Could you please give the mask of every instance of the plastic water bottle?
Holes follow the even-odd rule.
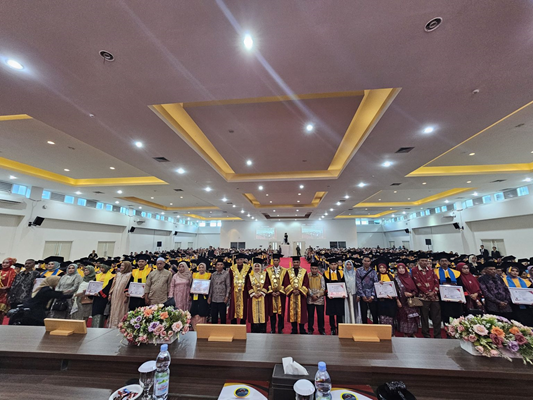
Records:
[[[331,391],[332,385],[330,376],[327,371],[325,362],[322,361],[318,363],[318,370],[315,376],[316,400],[332,400]]]
[[[166,400],[168,396],[169,391],[170,369],[171,358],[168,349],[168,344],[162,344],[160,351],[156,359],[156,370],[154,382],[154,400]]]

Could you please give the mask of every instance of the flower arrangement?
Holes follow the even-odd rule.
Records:
[[[517,355],[521,357],[526,365],[528,363],[533,365],[533,329],[525,326],[516,321],[510,321],[505,318],[498,316],[486,314],[477,316],[470,315],[451,320],[451,324],[446,324],[445,329],[449,336],[471,343],[477,352],[486,357],[503,357],[511,361],[509,355]]]
[[[129,312],[123,318],[118,328],[130,344],[139,345],[143,343],[151,343],[155,344],[163,342],[169,342],[173,340],[175,336],[189,332],[189,324],[191,320],[191,316],[189,312],[171,307],[165,307],[161,304],[144,307],[141,307]]]

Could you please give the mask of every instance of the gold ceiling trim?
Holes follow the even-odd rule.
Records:
[[[390,211],[386,211],[379,213],[375,214],[363,215],[340,215],[335,217],[334,219],[343,219],[364,218],[379,218],[384,216],[390,214],[398,212],[397,210],[388,210]]]
[[[474,174],[475,175],[485,174],[533,172],[533,163],[520,163],[481,165],[457,166],[428,166],[433,162],[494,127],[533,104],[533,100],[523,106],[512,112],[453,147],[448,150],[407,175],[407,177],[432,176],[453,176]]]
[[[401,89],[397,88],[388,88],[359,91],[300,95],[212,101],[206,102],[164,104],[149,106],[152,110],[180,137],[223,177],[228,182],[249,182],[281,180],[337,179],[388,108]],[[359,96],[363,94],[363,98],[327,170],[269,172],[249,174],[237,174],[219,152],[187,112],[186,108],[227,104],[246,104],[281,101],[294,101],[311,98],[315,99],[324,98]]]
[[[165,211],[193,211],[191,210],[200,211],[205,211],[220,210],[220,208],[213,206],[184,207],[170,207],[166,206],[153,202],[142,199],[134,196],[128,197],[119,197],[119,199],[140,204]]]
[[[455,188],[430,196],[426,197],[416,201],[400,202],[366,202],[366,200],[354,206],[358,208],[367,207],[380,207],[378,208],[387,207],[404,207],[417,206],[425,204],[442,199],[443,198],[450,197],[464,192],[473,190],[473,188]],[[367,200],[375,196],[381,192],[381,190],[375,194],[369,197]]]
[[[255,197],[252,193],[243,193],[243,196],[257,209],[272,209],[277,208],[281,209],[292,208],[314,208],[318,207],[321,202],[324,198],[328,192],[316,192],[313,199],[311,203],[307,204],[302,204],[298,203],[294,204],[274,204],[262,205]]]
[[[108,178],[75,179],[22,163],[0,157],[0,168],[1,168],[31,176],[42,179],[59,183],[69,186],[79,187],[100,186],[128,186],[151,185],[165,185],[169,183],[152,176],[142,177],[130,177]]]
[[[0,116],[0,121],[23,120],[30,119],[32,119],[32,117],[26,114],[18,114],[16,115],[6,115]]]

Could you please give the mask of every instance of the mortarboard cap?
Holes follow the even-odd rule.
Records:
[[[64,257],[58,256],[50,256],[44,259],[44,263],[56,262],[60,263],[64,261]]]

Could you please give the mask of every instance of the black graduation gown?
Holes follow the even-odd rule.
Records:
[[[337,298],[331,299],[327,297],[327,284],[337,282],[345,282],[343,272],[341,278],[341,271],[336,270],[336,279],[332,280],[329,274],[327,274],[332,272],[328,268],[324,273],[324,277],[326,285],[325,300],[326,298],[326,315],[330,316],[334,315],[339,316],[344,316],[345,312],[344,303],[345,299],[341,298]]]
[[[142,307],[146,306],[145,300],[144,298],[134,297],[130,297],[129,300],[129,311],[132,311],[140,307]],[[141,282],[134,279],[133,275],[132,275],[127,286],[127,289],[129,289],[129,284],[133,282],[136,282],[141,283]]]
[[[99,292],[100,296],[89,296],[93,299],[92,310],[92,316],[99,315],[103,315],[108,302],[109,293],[111,288],[113,284],[114,278],[112,278],[108,283],[106,287]]]
[[[42,287],[35,297],[27,299],[24,303],[24,307],[31,309],[26,315],[23,320],[23,325],[37,325],[42,326],[48,310],[48,305],[52,299],[59,299],[71,297],[72,296],[64,296],[62,291],[56,291],[50,287]]]
[[[446,302],[441,300],[440,303],[441,307],[441,311],[442,321],[444,324],[448,324],[450,317],[454,318],[458,318],[463,315],[463,309],[464,305],[462,303],[454,302]],[[463,287],[461,277],[457,277],[456,280],[457,286]],[[450,278],[446,278],[446,282],[440,283],[441,284],[452,285],[452,282]],[[436,278],[439,278],[438,274]]]

